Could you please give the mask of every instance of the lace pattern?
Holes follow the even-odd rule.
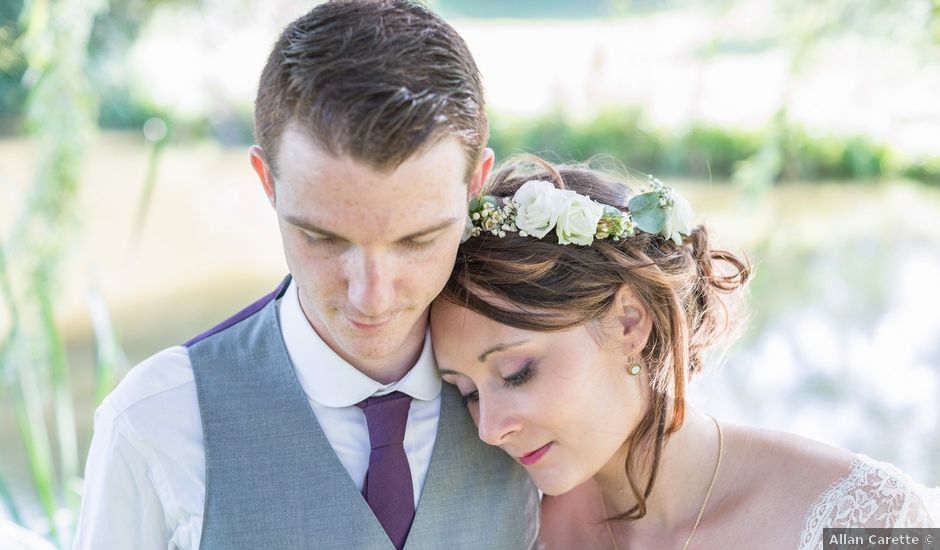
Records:
[[[940,488],[928,489],[921,486],[890,464],[876,461],[864,455],[857,455],[847,476],[831,485],[815,502],[804,519],[800,540],[799,550],[822,550],[823,527],[940,527]]]

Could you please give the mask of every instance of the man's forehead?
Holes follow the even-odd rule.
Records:
[[[358,157],[342,151],[335,151],[320,140],[311,132],[292,122],[287,125],[281,136],[281,142],[276,152],[278,158],[274,159],[280,172],[290,172],[298,175],[309,174],[312,168],[328,165],[335,172],[345,171],[350,172],[369,173],[376,179],[387,179],[398,173],[418,170],[450,173],[458,175],[463,179],[468,163],[466,151],[461,141],[455,136],[445,134],[423,144],[401,163],[386,165],[377,164],[369,159]]]
[[[275,182],[279,213],[287,222],[320,234],[336,236],[347,241],[365,244],[391,242],[433,230],[439,226],[464,222],[467,200],[464,176],[466,157],[460,142],[455,139],[442,141],[410,158],[392,170],[378,170],[368,164],[349,157],[328,152],[305,132],[292,127],[285,137],[284,147],[279,151],[280,167]]]

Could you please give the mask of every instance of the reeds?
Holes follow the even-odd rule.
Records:
[[[0,342],[0,392],[12,402],[35,499],[40,503],[42,518],[33,520],[18,504],[7,484],[0,479],[0,497],[13,520],[35,530],[62,548],[69,546],[79,504],[80,470],[74,402],[66,348],[56,323],[55,314],[59,272],[76,234],[75,202],[80,185],[79,172],[87,141],[95,129],[96,105],[86,77],[87,46],[94,17],[106,5],[100,0],[27,1],[20,21],[24,30],[19,46],[29,65],[24,81],[29,87],[27,125],[38,152],[37,170],[23,209],[0,248],[0,290],[10,326]],[[117,357],[113,332],[108,322],[96,329],[96,338],[106,345],[108,357]],[[108,376],[97,395],[102,395],[114,376]],[[98,370],[106,374],[113,371],[109,367]]]

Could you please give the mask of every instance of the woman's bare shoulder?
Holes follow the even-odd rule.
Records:
[[[846,450],[790,433],[729,424],[724,427],[729,462],[728,471],[735,471],[734,484],[743,492],[768,496],[787,509],[805,511],[829,487],[848,476],[857,456]]]

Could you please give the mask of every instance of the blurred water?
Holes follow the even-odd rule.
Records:
[[[751,328],[723,367],[707,375],[695,389],[697,399],[709,410],[729,420],[789,431],[891,462],[924,484],[940,485],[940,247],[902,229],[888,241],[869,235],[846,243],[794,254],[766,253],[758,259],[759,274],[754,285],[752,300],[756,315]]]

